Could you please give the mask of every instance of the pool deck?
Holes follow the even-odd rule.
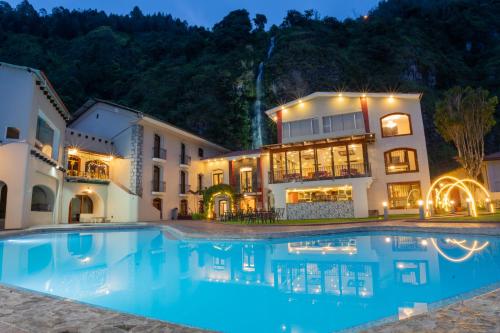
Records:
[[[121,313],[83,304],[75,301],[44,295],[36,292],[0,285],[0,332],[7,333],[35,332],[39,333],[60,332],[72,333],[89,332],[142,332],[199,333],[207,331]],[[398,221],[343,223],[323,225],[234,225],[197,221],[172,221],[167,224],[167,229],[172,237],[188,238],[241,239],[264,239],[305,235],[317,235],[333,233],[374,230],[387,231],[397,230],[404,231],[463,233],[500,236],[500,223],[488,222],[473,223],[463,222],[413,222]],[[445,333],[460,332],[500,332],[500,287],[466,299],[458,299],[450,304],[405,320],[390,322],[384,321],[368,328],[360,327],[349,330],[349,332],[383,333],[390,332],[441,332]],[[0,232],[0,238],[46,230],[96,229],[109,228],[111,225],[92,225],[52,226],[48,228],[37,228],[26,230]],[[148,227],[153,224],[113,224],[112,227]]]

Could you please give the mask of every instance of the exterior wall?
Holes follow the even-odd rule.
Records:
[[[0,144],[0,160],[10,162],[0,165],[0,181],[5,182],[8,187],[5,229],[23,228],[35,225],[56,223],[60,217],[59,203],[61,199],[62,183],[62,172],[30,154],[35,145],[36,131],[38,115],[42,113],[45,119],[52,126],[55,131],[53,147],[57,153],[50,157],[58,164],[62,164],[64,151],[63,149],[64,135],[66,125],[65,121],[35,83],[34,74],[22,69],[1,65],[0,70],[0,98],[2,102],[0,106]],[[31,198],[33,189],[35,185],[40,185],[52,192],[54,199],[52,212],[31,212]],[[7,127],[14,127],[20,130],[20,140],[5,140],[5,132]]]
[[[500,200],[500,160],[494,160],[492,161],[486,161],[485,164],[486,173],[487,187],[491,194],[493,200]]]
[[[425,195],[430,187],[430,177],[426,145],[425,134],[419,101],[416,100],[393,98],[392,101],[388,98],[372,98],[368,97],[367,100],[369,119],[370,131],[375,134],[375,142],[368,145],[368,154],[374,181],[368,192],[369,208],[371,210],[383,211],[382,202],[388,200],[387,183],[416,181],[420,182],[422,197],[425,198]],[[418,162],[419,171],[417,172],[394,174],[387,175],[385,169],[384,152],[394,148],[411,148],[416,149]],[[380,119],[384,116],[395,112],[399,112],[409,114],[411,118],[412,134],[410,135],[390,137],[382,137]],[[417,213],[419,209],[407,209],[403,210],[390,210],[390,214],[409,213]]]
[[[313,219],[336,218],[354,217],[354,206],[353,201],[347,201],[325,202],[311,202],[291,204],[287,204],[286,210],[288,219],[296,220]]]

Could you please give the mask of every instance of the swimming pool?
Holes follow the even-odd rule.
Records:
[[[429,304],[500,282],[500,237],[387,232],[338,234],[326,236],[254,241],[176,240],[163,228],[143,228],[138,229],[59,232],[35,234],[0,240],[0,282],[120,311],[181,324],[226,332],[330,332],[365,324],[388,317],[404,318],[427,311]]]

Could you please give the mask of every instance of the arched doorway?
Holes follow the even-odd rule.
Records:
[[[68,223],[80,223],[82,214],[93,214],[94,210],[94,205],[92,199],[87,195],[77,195],[70,201],[68,219]]]
[[[154,198],[153,201],[153,207],[155,207],[158,211],[159,209],[160,215],[160,219],[163,219],[162,200],[161,198]]]
[[[5,228],[5,219],[6,215],[7,199],[7,189],[8,191],[7,185],[3,182],[0,181],[0,230],[6,229]]]

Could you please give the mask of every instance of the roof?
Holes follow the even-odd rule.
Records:
[[[253,157],[253,155],[260,155],[262,151],[260,148],[258,149],[234,151],[232,151],[224,154],[213,156],[214,157],[205,158],[202,160],[222,159],[228,158],[229,159],[236,157],[241,157],[245,156]]]
[[[486,161],[500,160],[500,152],[495,152],[497,153],[493,153],[485,156],[484,159]]]
[[[354,98],[359,97],[385,98],[390,97],[406,99],[414,99],[419,100],[423,94],[419,93],[392,93],[388,92],[380,93],[349,92],[348,92],[314,92],[314,93],[298,99],[293,100],[282,105],[277,106],[264,112],[271,118],[277,111],[285,109],[306,101],[320,97],[350,97]]]
[[[3,66],[15,69],[20,70],[26,71],[31,74],[35,77],[35,81],[40,90],[45,94],[49,101],[63,118],[67,121],[71,119],[71,115],[70,113],[43,71],[29,67],[16,65],[3,62],[0,62],[0,67]]]
[[[200,141],[208,145],[220,150],[228,152],[228,149],[212,142],[211,141],[193,133],[173,125],[155,117],[138,110],[113,102],[101,99],[95,98],[91,98],[86,102],[73,114],[73,118],[72,122],[76,121],[80,117],[84,114],[95,105],[99,103],[105,104],[125,110],[136,114],[138,118],[143,120],[151,124],[165,128],[169,130],[188,137],[195,140]]]

